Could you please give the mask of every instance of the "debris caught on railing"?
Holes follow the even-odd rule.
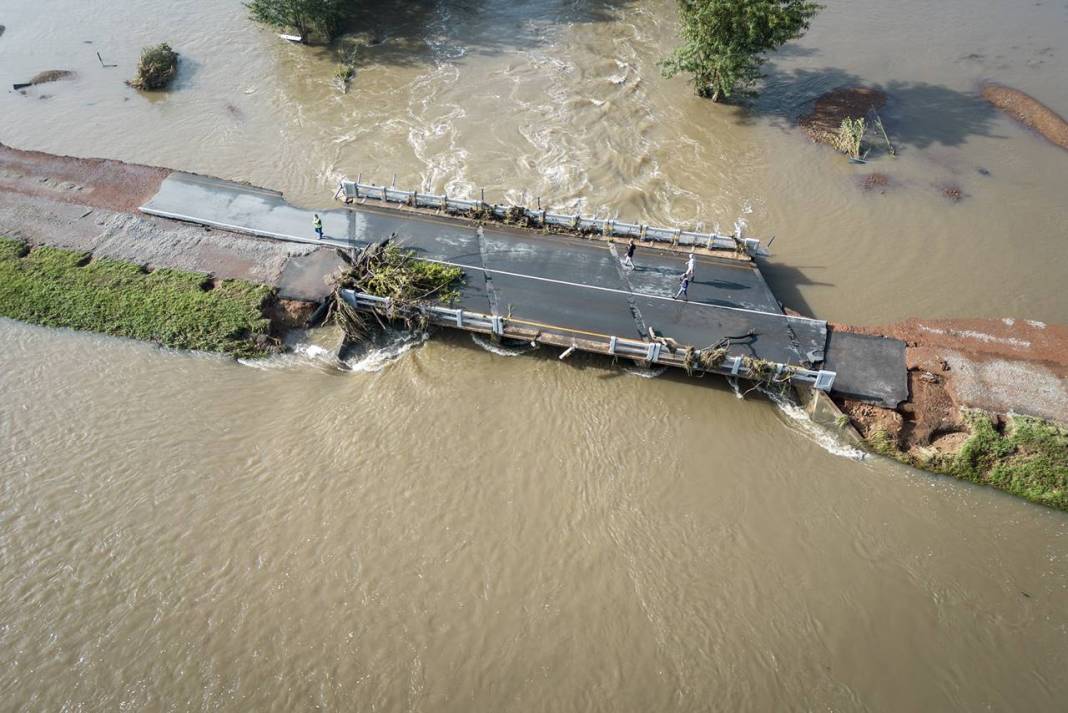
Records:
[[[340,296],[340,290],[347,289],[382,298],[385,309],[382,315],[387,321],[404,323],[405,327],[412,330],[423,330],[430,323],[426,307],[430,303],[447,304],[460,296],[457,287],[463,276],[462,268],[415,259],[413,251],[403,249],[393,242],[392,237],[371,245],[354,255],[338,250],[346,266],[336,278],[331,315],[342,328],[348,341],[357,342],[367,340],[371,330],[364,313],[358,311]]]
[[[768,253],[759,240],[742,237],[740,228],[734,235],[725,235],[717,232],[705,233],[621,221],[609,218],[592,218],[579,215],[552,213],[540,207],[535,209],[519,205],[487,203],[483,191],[479,200],[461,199],[450,196],[401,190],[391,186],[368,184],[345,179],[340,182],[334,198],[350,203],[360,200],[372,200],[440,211],[456,216],[482,221],[493,221],[522,227],[594,237],[621,237],[668,244],[674,247],[702,248],[712,251],[724,251],[747,257],[764,256]]]

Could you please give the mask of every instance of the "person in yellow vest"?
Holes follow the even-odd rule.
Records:
[[[323,229],[322,222],[318,214],[314,214],[313,225],[315,231],[317,235],[317,239],[323,239]]]

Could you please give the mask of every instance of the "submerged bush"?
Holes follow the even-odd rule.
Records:
[[[835,145],[838,150],[855,159],[859,159],[861,154],[863,138],[866,130],[864,117],[856,118],[847,117],[842,120],[837,136],[835,138]]]
[[[172,81],[176,74],[179,55],[166,43],[162,43],[156,46],[147,47],[142,50],[136,78],[130,82],[131,86],[143,90],[162,90]]]

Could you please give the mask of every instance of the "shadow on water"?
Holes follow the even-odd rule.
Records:
[[[547,30],[560,25],[608,22],[619,18],[620,11],[635,0],[596,0],[585,2],[570,0],[535,0],[531,2],[500,3],[483,0],[438,0],[434,2],[397,3],[385,10],[377,3],[360,3],[345,22],[342,35],[329,47],[313,48],[318,52],[331,56],[347,53],[350,48],[356,48],[355,63],[357,67],[373,65],[421,65],[444,59],[458,60],[467,54],[494,55],[542,46],[552,40]]]
[[[834,287],[834,283],[821,282],[813,279],[806,274],[804,270],[815,270],[824,269],[819,266],[800,267],[791,265],[761,261],[759,265],[760,270],[772,291],[783,306],[798,312],[805,316],[816,317],[801,292],[800,287],[805,286]]]
[[[819,96],[835,88],[854,86],[870,86],[887,93],[887,104],[879,112],[895,145],[923,149],[935,144],[946,146],[959,146],[973,136],[1005,138],[991,131],[998,116],[997,111],[976,93],[963,92],[944,86],[927,83],[895,80],[884,84],[871,84],[854,74],[838,68],[800,69],[784,70],[770,63],[765,69],[765,78],[760,95],[738,112],[738,119],[742,124],[770,118],[773,124],[787,130],[795,129],[799,118],[808,112]]]

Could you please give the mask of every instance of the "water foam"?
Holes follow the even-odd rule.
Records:
[[[831,454],[859,462],[867,459],[868,453],[842,442],[834,433],[812,421],[804,409],[779,394],[761,388],[760,391],[768,397],[788,420],[787,424],[791,429]]]
[[[634,365],[625,365],[622,368],[625,373],[641,378],[650,379],[661,376],[667,369],[667,367],[647,368]]]
[[[327,348],[310,341],[305,341],[310,336],[307,332],[288,344],[289,350],[281,354],[262,359],[237,359],[238,363],[244,366],[262,370],[269,370],[313,367],[313,368],[367,373],[378,372],[427,340],[429,333],[397,332],[388,332],[383,343],[373,346],[361,347],[359,353],[344,360],[339,359],[335,349]]]
[[[471,337],[473,342],[488,352],[492,353],[499,356],[510,357],[518,356],[527,353],[536,349],[538,347],[529,345],[507,346],[500,344],[496,344],[480,335],[472,333]]]
[[[400,332],[392,334],[389,341],[383,346],[371,348],[357,356],[349,358],[343,362],[348,370],[355,372],[374,373],[382,370],[428,340],[429,332]]]
[[[314,343],[300,341],[289,344],[289,351],[266,358],[252,359],[238,358],[238,363],[244,366],[262,370],[284,369],[310,366],[337,368],[339,363],[333,351]]]

